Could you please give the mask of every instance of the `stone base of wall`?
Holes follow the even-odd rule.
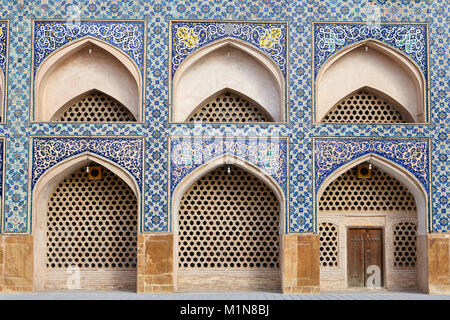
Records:
[[[234,270],[230,271],[212,270],[190,271],[182,270],[178,270],[177,275],[177,292],[194,292],[198,291],[207,292],[259,291],[270,292],[280,292],[281,288],[281,274],[279,269],[267,270]]]
[[[33,289],[33,235],[2,235],[0,239],[0,290],[3,292],[31,292]]]
[[[450,232],[445,234],[428,234],[428,270],[429,292],[431,294],[450,294]]]
[[[283,293],[290,294],[305,294],[320,293],[320,274],[319,259],[320,253],[319,236],[312,234],[286,234],[283,239],[284,243],[283,246],[284,250],[283,259],[283,281],[282,285]]]
[[[171,234],[150,235],[144,234],[140,234],[138,237],[138,266],[137,293],[153,293],[174,292],[173,279],[173,235]]]

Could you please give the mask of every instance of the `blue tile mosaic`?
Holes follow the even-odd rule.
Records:
[[[39,66],[45,58],[58,49],[74,40],[86,37],[93,37],[104,41],[120,49],[129,55],[139,68],[142,74],[144,74],[145,56],[145,21],[88,21],[69,19],[58,21],[38,20],[34,22],[34,75]]]
[[[278,66],[285,77],[287,72],[287,23],[255,22],[228,22],[222,21],[218,22],[204,21],[173,21],[171,27],[171,41],[172,45],[171,50],[171,66],[172,78],[182,62],[191,54],[198,49],[215,41],[228,37],[238,39],[246,42],[254,46],[271,57]]]
[[[143,199],[143,231],[148,232],[166,232],[171,229],[168,209],[169,189],[169,137],[190,135],[251,137],[268,137],[273,136],[289,138],[288,167],[289,212],[290,232],[311,232],[313,228],[313,136],[335,137],[388,138],[392,140],[402,138],[415,140],[419,137],[430,137],[431,151],[431,173],[429,185],[433,198],[431,207],[433,232],[450,232],[448,201],[450,158],[448,139],[450,135],[450,106],[448,98],[448,54],[449,14],[448,3],[443,0],[424,1],[344,0],[321,1],[315,0],[286,1],[246,0],[159,0],[95,1],[91,0],[71,1],[19,0],[14,3],[6,1],[0,2],[1,18],[9,20],[8,59],[7,107],[6,124],[0,124],[0,137],[6,138],[5,151],[3,233],[28,233],[27,222],[29,218],[28,195],[28,177],[33,174],[28,166],[31,157],[30,136],[75,137],[120,137],[144,136]],[[168,80],[171,76],[169,55],[170,21],[175,19],[220,24],[263,24],[267,21],[287,26],[286,67],[289,71],[286,86],[289,93],[288,108],[290,122],[285,124],[243,125],[205,125],[198,129],[188,124],[168,124],[169,96]],[[398,28],[421,27],[428,24],[428,63],[430,125],[312,125],[312,85],[315,74],[313,64],[313,21],[328,24],[342,24],[357,25],[366,21],[372,8],[378,10],[380,21]],[[126,20],[146,20],[142,30],[147,41],[142,51],[147,54],[142,63],[145,82],[145,122],[141,124],[94,124],[30,123],[31,86],[34,75],[33,63],[39,58],[32,54],[36,45],[31,39],[38,39],[33,33],[34,24],[49,19],[47,24],[60,23],[71,17],[70,8],[75,5],[79,10],[81,20],[95,24],[97,31],[108,22],[100,20],[114,19],[108,23],[135,23]],[[406,53],[407,41],[397,47],[420,66],[411,53]],[[259,48],[257,41],[253,45]]]
[[[183,138],[174,138],[170,139],[170,187],[171,195],[178,184],[183,178],[198,167],[223,155],[232,155],[237,157],[260,168],[267,174],[273,177],[286,196],[287,194],[287,167],[288,141],[285,139],[271,139],[262,137],[255,139],[245,139],[197,138],[193,137]]]
[[[0,67],[3,73],[4,77],[5,80],[7,75],[8,51],[8,33],[9,35],[8,28],[8,21],[0,21]]]
[[[322,65],[334,54],[343,48],[358,42],[369,39],[374,39],[382,42],[402,52],[417,64],[427,80],[428,76],[428,51],[427,24],[423,23],[408,24],[406,23],[396,24],[378,23],[380,24],[358,23],[338,23],[316,22],[313,25],[314,61],[314,79]]]
[[[429,139],[366,139],[346,139],[340,138],[336,139],[318,138],[314,138],[315,187],[317,191],[326,178],[337,169],[343,165],[368,154],[378,155],[395,163],[404,168],[417,178],[427,193],[430,191],[429,186],[430,171],[429,152]]]
[[[143,142],[141,138],[79,138],[67,137],[63,138],[55,137],[40,137],[38,138],[32,138],[32,143],[31,188],[30,192],[32,192],[37,181],[50,168],[64,160],[83,153],[91,153],[103,157],[116,163],[121,167],[128,171],[134,178],[140,190],[142,190],[143,154]]]

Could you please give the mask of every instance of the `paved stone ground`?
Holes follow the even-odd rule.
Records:
[[[450,300],[450,295],[429,295],[420,293],[404,292],[348,292],[326,293],[311,295],[285,295],[278,293],[250,292],[232,293],[186,293],[164,294],[138,294],[130,292],[90,291],[82,291],[78,292],[70,291],[60,291],[58,292],[20,293],[0,294],[0,300],[98,300]]]

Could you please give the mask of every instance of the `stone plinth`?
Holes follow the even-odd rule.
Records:
[[[284,236],[284,257],[283,266],[284,271],[283,278],[283,293],[292,294],[319,293],[320,291],[320,285],[319,244],[319,236],[312,234],[288,234]]]
[[[33,289],[33,235],[1,235],[0,264],[0,271],[3,276],[1,280],[1,287],[3,292],[31,292]]]
[[[444,234],[428,234],[428,271],[429,293],[434,294],[450,294],[450,233]]]
[[[174,292],[173,279],[173,234],[168,234],[150,235],[142,234],[138,236],[138,270],[137,293],[151,293]]]

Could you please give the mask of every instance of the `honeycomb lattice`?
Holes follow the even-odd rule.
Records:
[[[94,91],[79,100],[69,105],[63,113],[53,121],[68,122],[125,122],[136,121],[135,118],[128,109],[119,102],[111,97],[98,91]]]
[[[364,91],[359,91],[344,100],[332,108],[325,116],[323,120],[324,123],[405,123],[407,122],[399,111],[383,99],[374,94]]]
[[[194,122],[239,123],[262,122],[273,122],[272,118],[260,107],[245,100],[234,93],[227,92],[219,95],[207,103],[196,108],[186,121],[189,122]]]
[[[335,224],[326,222],[319,225],[320,249],[320,262],[322,267],[338,267],[338,228]]]
[[[99,180],[88,180],[85,166],[67,177],[55,189],[48,202],[47,225],[47,247],[46,262],[47,270],[53,270],[64,269],[70,266],[77,266],[82,270],[104,269],[109,270],[128,270],[136,268],[137,250],[137,201],[135,195],[126,183],[113,173],[103,167],[103,177]]]
[[[415,268],[416,264],[416,236],[417,228],[415,223],[409,222],[401,222],[393,225],[394,237],[394,267],[399,269],[408,268]]]
[[[235,166],[228,166],[218,168],[201,178],[188,189],[181,199],[178,221],[179,231],[179,269],[202,269],[239,270],[262,268],[279,269],[279,204],[273,192],[262,182],[252,175]]]
[[[401,183],[375,167],[372,168],[372,177],[367,179],[361,179],[357,177],[356,166],[340,176],[329,185],[327,187],[320,198],[319,205],[319,210],[324,211],[416,211],[416,207],[414,198],[407,188],[402,185]]]

